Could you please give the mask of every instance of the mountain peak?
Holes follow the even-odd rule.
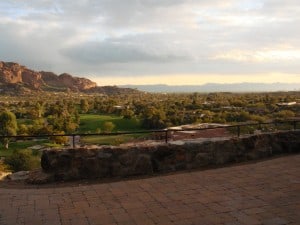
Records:
[[[58,75],[54,74],[56,73],[42,71],[38,72],[30,69],[17,63],[11,62],[4,62],[0,61],[0,83],[3,85],[20,84],[24,85],[30,89],[37,90],[42,90],[49,87],[54,88],[63,88],[67,89],[68,88],[74,91],[82,91],[87,89],[96,87],[97,84],[88,79],[75,77],[69,74],[65,73]]]
[[[140,92],[129,88],[121,88],[114,86],[97,86],[96,82],[94,82],[86,78],[76,77],[72,75],[67,73],[63,73],[59,75],[52,72],[42,71],[35,71],[28,68],[24,66],[14,62],[4,62],[0,61],[0,91],[4,93],[15,94],[13,95],[20,94],[29,93],[32,91],[69,91],[89,93],[97,93],[110,95],[113,94],[122,94],[135,93]]]

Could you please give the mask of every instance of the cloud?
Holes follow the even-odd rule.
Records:
[[[62,52],[64,55],[76,61],[91,64],[95,63],[99,64],[103,64],[107,63],[109,64],[122,63],[136,63],[140,62],[157,63],[167,63],[185,60],[187,60],[188,57],[159,52],[159,50],[155,52],[148,49],[148,52],[145,46],[139,46],[139,44],[125,43],[121,41],[115,40],[106,40],[101,42],[87,42],[80,45],[72,46],[66,49],[63,49]]]
[[[300,50],[287,49],[285,50],[279,50],[263,49],[265,50],[255,51],[245,51],[235,50],[227,52],[226,53],[214,56],[213,59],[222,59],[235,61],[246,62],[267,62],[294,61],[296,62],[300,60]]]
[[[71,2],[66,0],[9,0],[0,2],[0,60],[16,61],[35,69],[52,70],[57,73],[68,72],[80,75],[93,74],[99,76],[144,76],[148,75],[159,76],[163,74],[217,74],[231,74],[294,73],[299,73],[300,31],[296,26],[300,21],[300,8],[298,0],[227,0],[223,1],[175,0],[75,0]]]

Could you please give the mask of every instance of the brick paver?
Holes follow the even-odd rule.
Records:
[[[108,225],[112,224],[119,225],[152,225],[156,224],[201,225],[221,224],[226,225],[250,225],[263,224],[267,225],[300,224],[300,155],[293,155],[255,163],[203,171],[189,172],[165,176],[159,176],[146,179],[130,180],[111,183],[85,185],[87,186],[31,189],[0,189],[0,225],[6,225]]]

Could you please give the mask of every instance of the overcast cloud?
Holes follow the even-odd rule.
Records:
[[[160,83],[159,77],[166,75],[179,74],[191,74],[200,78],[211,75],[218,75],[255,76],[259,74],[280,74],[291,75],[294,81],[300,82],[300,7],[299,0],[197,0],[65,0],[8,0],[0,2],[0,61],[14,61],[36,70],[47,70],[59,73],[68,72],[76,75],[97,78],[101,85],[101,79],[112,78],[112,82],[119,82],[114,78],[125,77],[158,77],[157,83]]]

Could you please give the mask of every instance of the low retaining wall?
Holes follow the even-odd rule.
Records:
[[[118,146],[120,147],[105,146],[94,149],[88,149],[84,148],[78,149],[48,150],[44,151],[41,160],[41,165],[45,173],[49,175],[55,180],[70,180],[88,178],[123,177],[134,175],[141,175],[174,171],[188,169],[192,169],[206,167],[212,165],[222,165],[227,163],[231,163],[263,158],[277,154],[283,153],[296,152],[300,152],[300,131],[290,131],[288,132],[272,133],[256,135],[246,137],[226,139],[209,139],[205,140],[201,139],[173,142],[166,144],[143,144],[131,146]]]

